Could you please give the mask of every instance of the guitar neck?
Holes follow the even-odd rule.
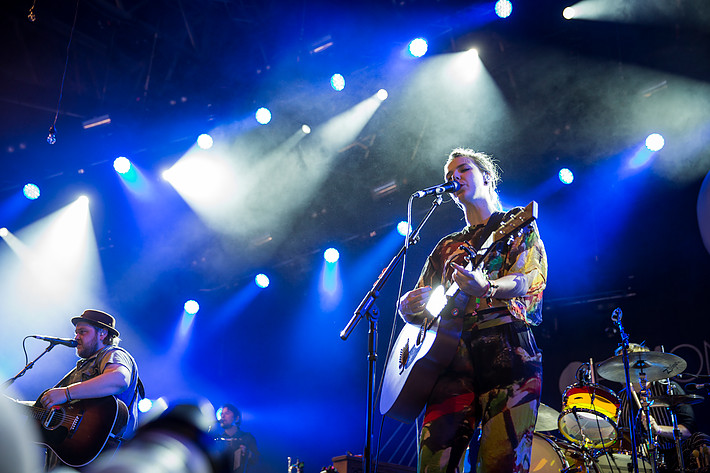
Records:
[[[69,414],[63,408],[45,408],[37,406],[29,406],[21,403],[26,409],[26,415],[36,421],[41,425],[45,427],[49,425],[56,426],[63,425],[61,426],[69,427],[73,425],[77,417],[78,416]]]

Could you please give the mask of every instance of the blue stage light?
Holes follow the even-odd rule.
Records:
[[[131,162],[125,157],[122,156],[115,159],[113,163],[114,170],[120,174],[126,174],[131,168]]]
[[[194,300],[188,300],[184,305],[184,310],[186,314],[190,315],[194,315],[198,312],[200,308],[198,303]]]
[[[210,149],[213,145],[213,138],[208,134],[200,134],[197,139],[197,143],[198,147],[204,150]]]
[[[397,224],[397,230],[400,235],[405,236],[412,230],[409,226],[407,221],[402,221]]]
[[[657,133],[653,133],[646,138],[645,144],[647,148],[651,151],[659,151],[664,147],[665,143],[663,136]]]
[[[495,12],[498,17],[502,18],[506,18],[510,16],[512,12],[513,7],[512,3],[508,0],[498,0],[495,5]]]
[[[153,401],[151,399],[146,398],[142,399],[138,402],[138,410],[143,413],[150,411],[153,405]]]
[[[329,263],[334,263],[338,261],[339,257],[339,253],[337,249],[333,248],[328,248],[324,253],[324,259]]]
[[[573,173],[570,169],[566,168],[564,168],[559,171],[558,176],[560,181],[564,184],[570,184],[574,181],[574,177]]]
[[[257,275],[256,274],[255,281],[256,285],[261,288],[266,288],[269,286],[270,282],[269,278],[265,274],[261,273]]]
[[[39,198],[40,194],[40,190],[38,186],[34,184],[30,183],[27,183],[23,188],[23,193],[26,198],[30,200],[35,200]]]
[[[263,125],[267,124],[271,121],[272,115],[269,109],[265,108],[266,107],[261,107],[256,111],[255,115],[257,122]]]
[[[344,89],[345,85],[345,81],[344,77],[340,74],[337,73],[332,75],[330,82],[332,88],[337,91],[341,91]]]
[[[416,38],[409,43],[408,47],[408,51],[411,56],[416,57],[421,57],[426,54],[428,49],[428,45],[427,41],[423,38]]]

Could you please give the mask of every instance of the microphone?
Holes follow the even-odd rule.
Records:
[[[435,195],[439,195],[445,192],[453,193],[457,191],[461,188],[461,184],[456,181],[446,181],[448,182],[435,186],[429,187],[419,191],[415,192],[412,196],[418,198],[433,194]]]
[[[33,335],[30,337],[34,338],[52,343],[54,345],[60,344],[69,347],[76,347],[78,343],[75,339],[65,338],[51,337],[45,336]]]
[[[611,318],[612,321],[617,323],[621,321],[622,317],[622,312],[620,308],[616,308],[613,312]]]

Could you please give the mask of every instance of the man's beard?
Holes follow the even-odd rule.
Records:
[[[79,355],[83,358],[88,358],[95,354],[100,349],[98,340],[97,340],[91,345],[83,345],[81,354]]]

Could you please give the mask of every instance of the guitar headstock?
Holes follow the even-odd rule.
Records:
[[[538,203],[532,200],[527,206],[520,211],[512,215],[506,220],[501,223],[496,231],[491,234],[491,245],[514,235],[513,234],[522,229],[537,219],[538,213]]]

